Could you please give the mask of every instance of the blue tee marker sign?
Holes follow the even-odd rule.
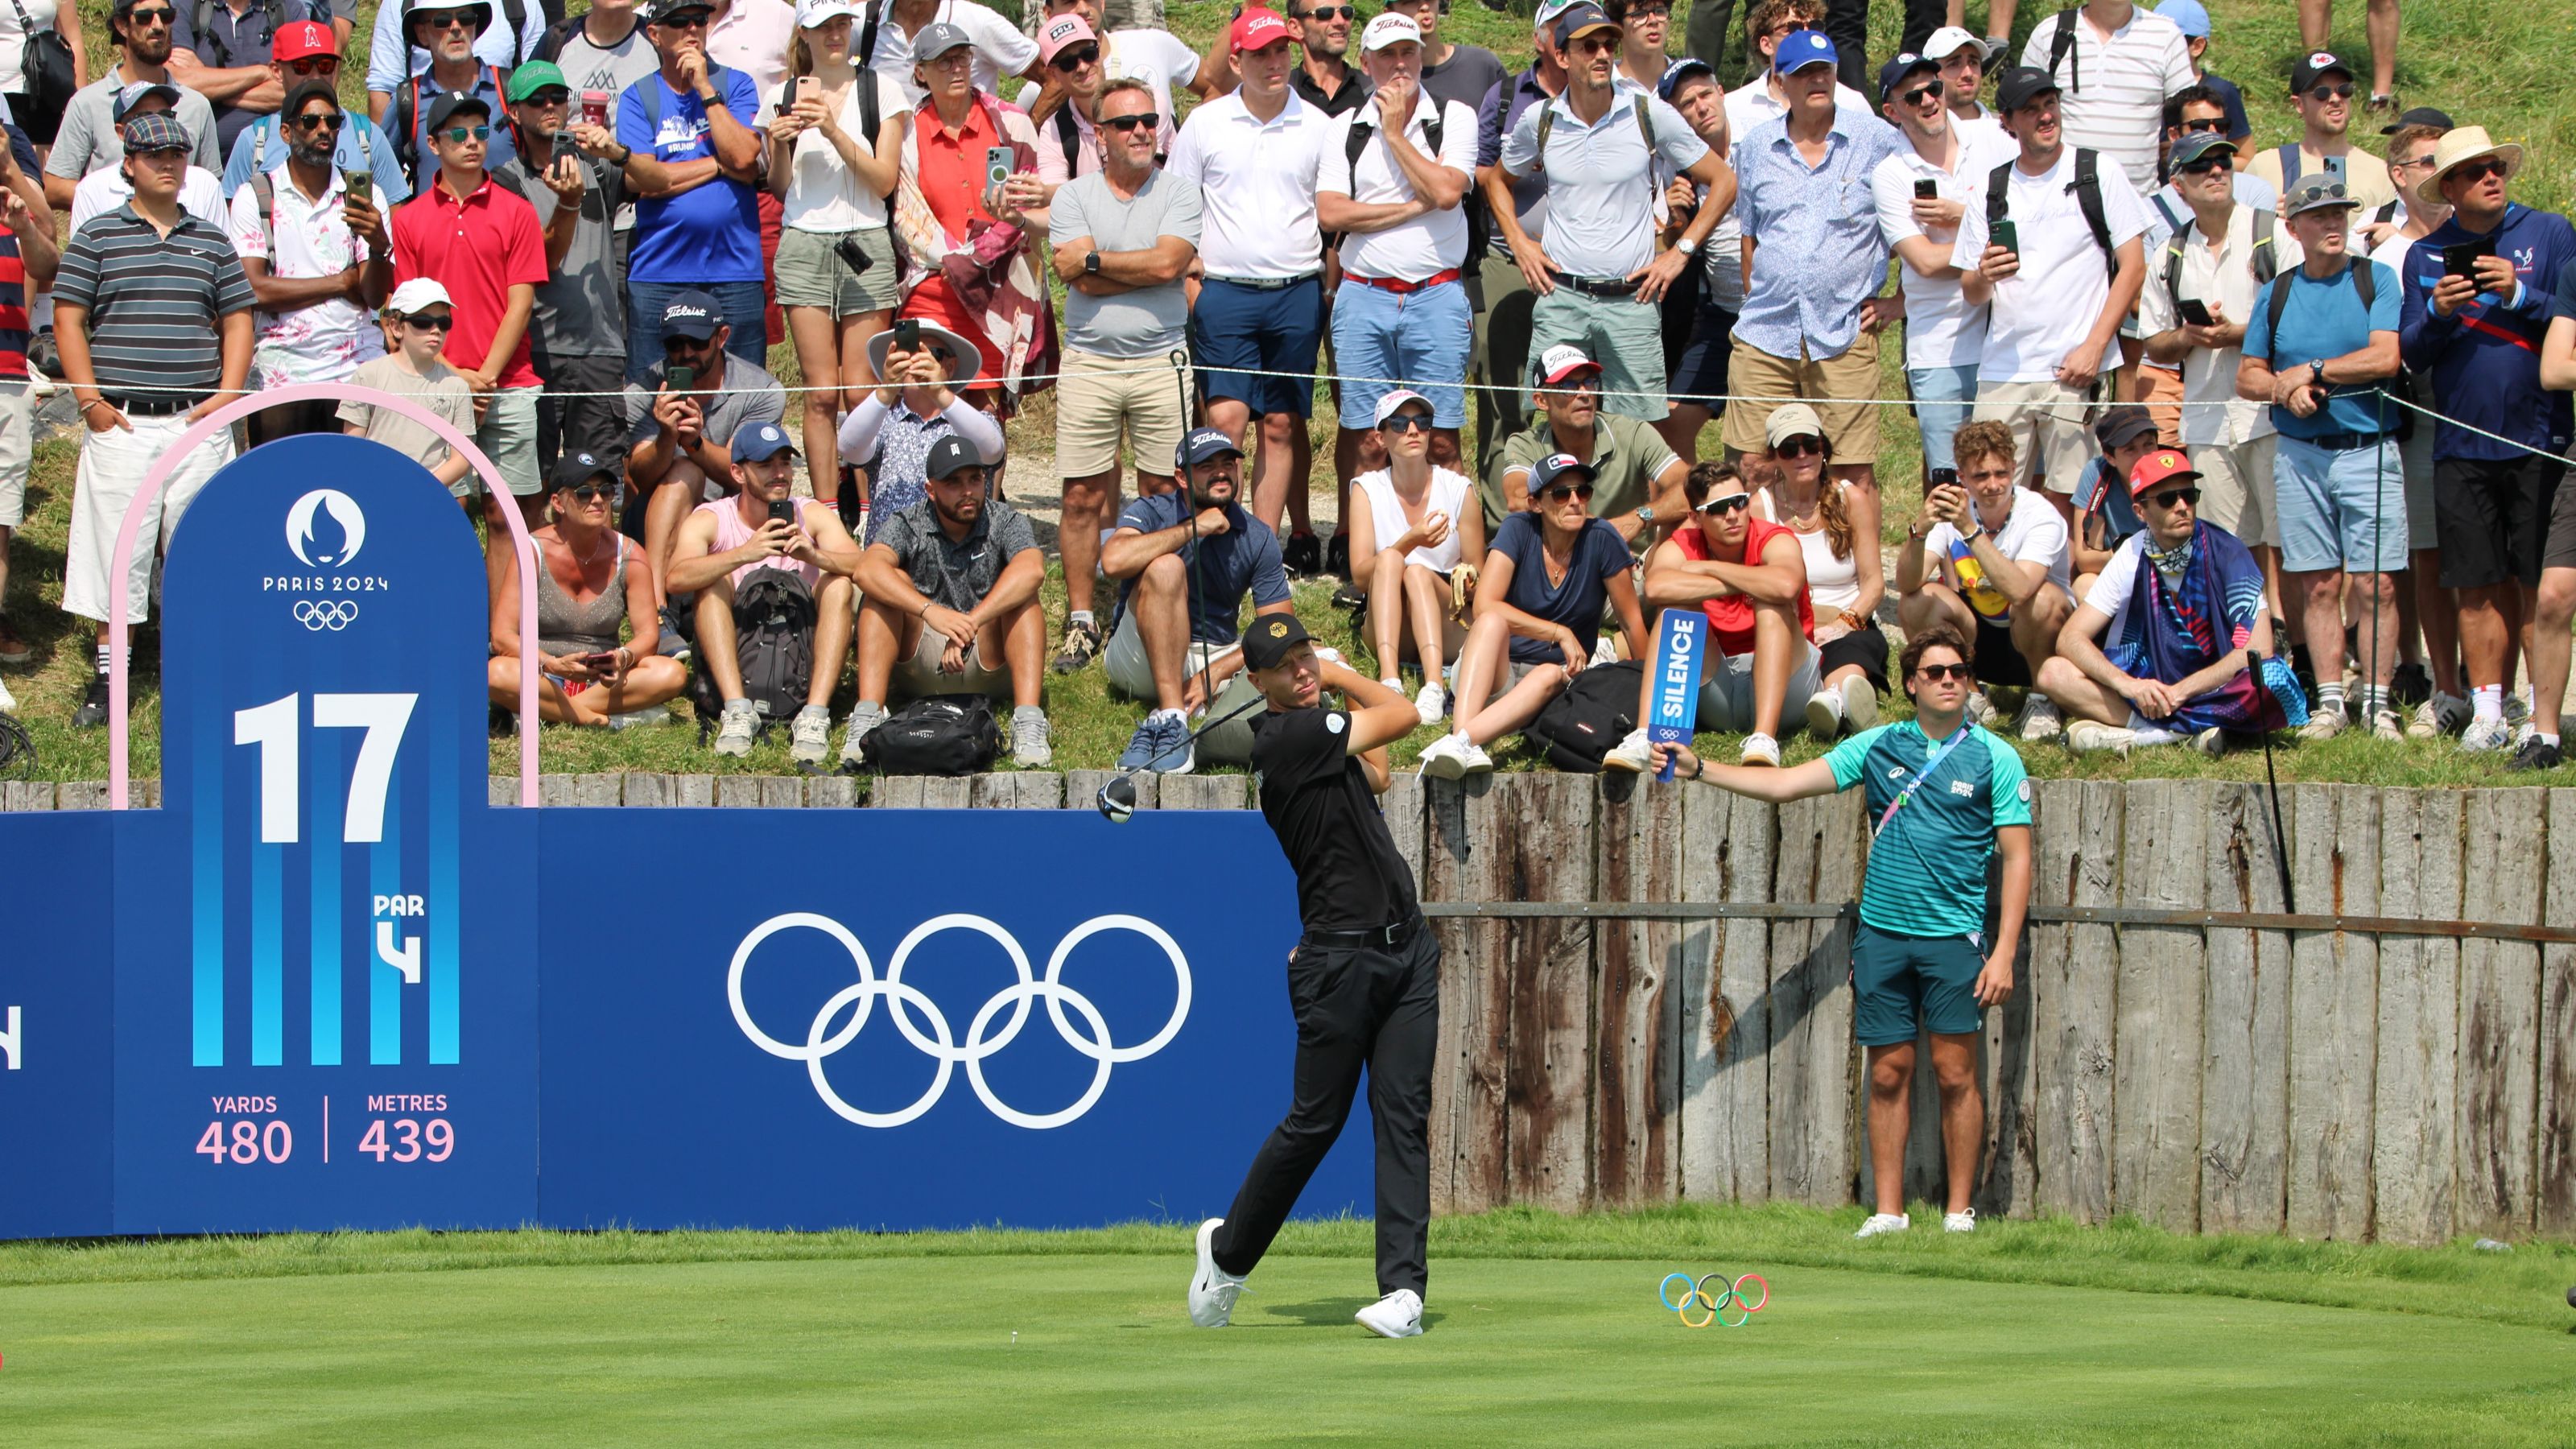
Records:
[[[1651,682],[1648,733],[1650,740],[1661,743],[1687,743],[1694,733],[1706,640],[1707,618],[1701,610],[1676,608],[1663,611],[1656,622],[1654,651],[1649,676]],[[1668,782],[1674,774],[1675,762],[1668,756],[1657,778]]]

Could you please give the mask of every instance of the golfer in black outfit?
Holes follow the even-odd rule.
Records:
[[[1358,1322],[1386,1338],[1420,1334],[1429,1212],[1427,1124],[1438,1017],[1438,946],[1419,914],[1412,875],[1394,847],[1375,797],[1389,783],[1385,747],[1420,726],[1415,705],[1399,692],[1321,658],[1293,614],[1257,618],[1243,640],[1244,660],[1269,709],[1256,716],[1252,758],[1263,812],[1297,876],[1303,935],[1287,966],[1288,996],[1299,1031],[1291,1110],[1260,1149],[1227,1216],[1201,1224],[1189,1301],[1194,1324],[1224,1327],[1244,1278],[1260,1261],[1311,1175],[1338,1136],[1365,1066],[1377,1147],[1377,1277],[1382,1299],[1357,1313]],[[1320,702],[1324,689],[1339,691],[1353,707],[1336,710]]]

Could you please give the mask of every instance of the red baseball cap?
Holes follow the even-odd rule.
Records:
[[[2203,475],[2191,466],[2184,454],[2175,449],[2159,449],[2143,457],[2132,470],[2130,484],[2133,500],[2165,482],[2186,478],[2197,479]]]
[[[1285,19],[1273,11],[1262,8],[1247,8],[1231,22],[1230,34],[1232,49],[1238,52],[1258,50],[1278,41],[1292,38],[1293,32]]]
[[[340,53],[334,32],[330,26],[311,21],[299,21],[281,27],[273,37],[272,54],[281,63],[323,55],[338,57]]]

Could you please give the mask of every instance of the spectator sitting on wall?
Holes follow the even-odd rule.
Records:
[[[1900,621],[1909,634],[1936,623],[1946,624],[1971,641],[1976,680],[1989,685],[2030,686],[2055,650],[2059,631],[2072,611],[2067,530],[2057,511],[2032,488],[2014,485],[2014,437],[2005,423],[1983,419],[1961,428],[1953,440],[1961,481],[1933,488],[1899,552]],[[2056,737],[2061,718],[2046,696],[2034,691],[2025,702],[2019,733],[2035,743]],[[1969,719],[1992,729],[1996,711],[1979,690],[1969,695]]]
[[[677,592],[669,582],[675,539],[683,520],[702,503],[722,497],[736,471],[728,450],[736,436],[751,425],[783,419],[786,393],[774,377],[729,351],[731,332],[713,295],[685,288],[669,296],[657,320],[664,358],[624,391],[629,434],[628,481],[643,499],[646,548],[666,599]],[[628,530],[633,531],[633,506],[630,502]]]
[[[929,323],[904,322],[871,337],[867,350],[868,371],[882,381],[842,420],[838,441],[841,459],[860,468],[866,476],[866,542],[871,542],[890,519],[927,498],[927,457],[938,439],[954,434],[970,441],[978,457],[1001,458],[1006,441],[999,421],[963,399],[957,389],[974,379],[980,353],[969,339]]]
[[[645,556],[615,528],[614,505],[621,488],[612,465],[584,452],[567,453],[554,471],[551,490],[553,521],[535,530],[540,716],[549,723],[620,726],[675,697],[688,685],[684,667],[656,651],[658,602]],[[521,697],[520,570],[512,569],[493,594],[488,688],[492,702],[515,713]],[[633,644],[620,643],[621,626],[631,629]]]
[[[435,279],[415,278],[396,288],[383,309],[382,322],[394,344],[385,354],[360,365],[349,377],[350,384],[412,399],[470,437],[474,428],[473,394],[465,378],[441,359],[440,353],[454,325],[454,307],[448,292]],[[391,410],[353,399],[338,404],[336,415],[347,434],[377,441],[421,463],[460,500],[472,499],[478,490],[468,478],[471,462],[426,427]]]
[[[680,525],[668,572],[673,600],[692,594],[698,668],[710,671],[723,704],[714,749],[725,756],[747,755],[762,718],[746,694],[738,651],[737,598],[757,572],[782,570],[800,580],[815,602],[811,671],[806,703],[792,721],[790,756],[798,764],[820,764],[829,753],[829,701],[849,652],[860,551],[829,504],[791,497],[796,457],[791,437],[774,417],[748,424],[734,435],[729,449],[735,494],[699,504]]]
[[[1460,587],[1472,592],[1476,561],[1485,553],[1483,520],[1472,482],[1464,475],[1433,464],[1429,455],[1436,411],[1424,395],[1400,387],[1381,396],[1375,410],[1378,444],[1389,459],[1388,466],[1352,480],[1359,503],[1350,519],[1355,576],[1367,591],[1369,622],[1382,684],[1400,688],[1399,663],[1410,648],[1424,679],[1416,701],[1422,725],[1435,724],[1447,710],[1443,660],[1454,659],[1465,637],[1456,603]]]
[[[2132,745],[2189,742],[2212,756],[2224,752],[2225,733],[2303,724],[2307,704],[2286,661],[2274,658],[2270,616],[2262,604],[2260,567],[2241,541],[2196,517],[2199,475],[2176,450],[2159,449],[2138,464],[2131,477],[2131,492],[2146,526],[2123,542],[2059,635],[2058,654],[2040,667],[2040,686],[2074,719],[2067,732],[2072,749],[2126,752]],[[2249,658],[2262,658],[2262,688],[2278,708],[2266,707],[2247,668]]]
[[[843,757],[857,764],[865,734],[883,717],[890,686],[908,697],[968,693],[1012,701],[1011,756],[1021,767],[1043,768],[1052,762],[1050,731],[1041,703],[1046,615],[1039,596],[1046,565],[1027,520],[999,498],[988,499],[989,471],[980,454],[963,438],[952,433],[933,444],[926,464],[928,497],[888,519],[863,552],[857,581],[862,598],[857,627],[857,702]]]
[[[1590,662],[1605,612],[1613,609],[1634,657],[1645,658],[1650,643],[1632,575],[1627,544],[1615,528],[1589,511],[1596,487],[1591,464],[1561,452],[1539,462],[1527,507],[1505,519],[1488,551],[1475,597],[1475,619],[1460,655],[1453,730],[1423,750],[1418,762],[1423,775],[1451,780],[1493,769],[1484,744],[1523,727]]]
[[[1140,497],[1126,508],[1102,550],[1102,570],[1123,584],[1103,662],[1113,693],[1155,702],[1119,760],[1119,768],[1188,774],[1198,753],[1188,739],[1190,716],[1203,712],[1216,721],[1260,698],[1244,674],[1238,623],[1243,599],[1250,594],[1257,615],[1294,612],[1277,536],[1242,504],[1241,449],[1221,428],[1201,427],[1186,434],[1174,464],[1186,490]],[[1251,758],[1252,726],[1247,718],[1215,726],[1198,743],[1212,760],[1241,763]]]
[[[1696,464],[1687,487],[1694,519],[1649,555],[1645,593],[1647,609],[1700,607],[1708,625],[1695,728],[1745,733],[1740,764],[1778,766],[1777,735],[1787,701],[1804,702],[1818,692],[1818,653],[1812,641],[1815,626],[1802,545],[1793,529],[1752,515],[1753,497],[1740,470],[1729,463]],[[1651,762],[1646,731],[1641,725],[1605,758],[1605,767],[1642,772]],[[1638,720],[1651,718],[1654,678],[1641,677]]]

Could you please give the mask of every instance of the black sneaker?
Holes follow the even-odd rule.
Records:
[[[2411,708],[2430,699],[2432,694],[2432,680],[2424,664],[2402,663],[2393,672],[2390,687],[2392,703],[2402,709]]]
[[[2563,764],[2561,746],[2550,744],[2535,733],[2527,738],[2508,763],[2507,768],[2512,771],[2536,771],[2557,769]]]
[[[104,724],[110,716],[109,681],[103,677],[93,676],[86,688],[83,700],[71,717],[71,726],[77,729],[95,728]]]
[[[26,363],[51,378],[61,381],[66,375],[60,359],[54,332],[48,328],[38,332],[31,338],[26,350]]]
[[[1076,673],[1086,667],[1097,654],[1102,644],[1102,631],[1095,621],[1070,622],[1065,629],[1063,647],[1050,663],[1051,671],[1060,674]]]
[[[1326,542],[1324,570],[1346,581],[1351,579],[1351,569],[1348,534],[1336,531]]]
[[[1310,530],[1297,530],[1281,544],[1282,566],[1288,574],[1304,576],[1315,574],[1321,570],[1321,542]]]

